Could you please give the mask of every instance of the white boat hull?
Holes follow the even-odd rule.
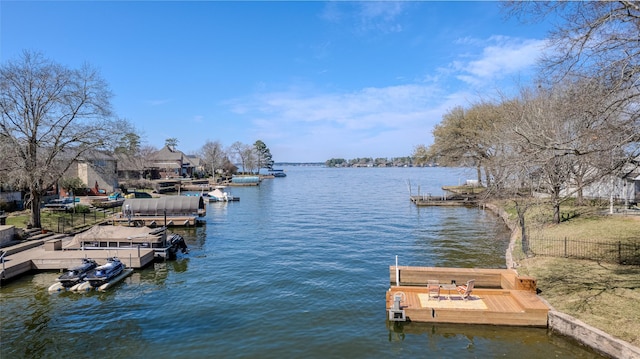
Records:
[[[53,293],[57,292],[66,291],[65,287],[59,282],[57,282],[53,284],[48,288],[48,292]]]
[[[121,273],[100,286],[95,288],[97,291],[103,291],[108,289],[123,279],[130,275],[134,270],[130,268],[125,268]],[[95,287],[92,287],[88,281],[82,283],[71,288],[72,291],[81,292],[86,292],[91,291]]]

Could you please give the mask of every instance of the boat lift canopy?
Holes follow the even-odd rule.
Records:
[[[165,215],[172,216],[184,216],[193,215],[200,216],[205,210],[205,204],[203,198],[199,196],[165,196],[167,197],[155,198],[127,199],[123,202],[122,209],[124,215],[128,209],[132,215],[147,216],[161,216]]]

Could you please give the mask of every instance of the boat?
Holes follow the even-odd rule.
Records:
[[[75,202],[73,198],[67,198],[69,197],[65,198],[55,199],[50,202],[44,206],[45,209],[55,211],[68,211],[73,210],[74,206],[75,206]]]
[[[204,197],[210,202],[220,202],[239,201],[240,198],[232,195],[228,192],[223,190],[227,187],[219,185],[220,186],[215,186],[213,191],[207,193]]]
[[[268,174],[273,176],[276,177],[285,177],[287,176],[283,169],[272,169],[268,171]]]
[[[116,257],[111,257],[107,259],[107,263],[103,265],[97,267],[87,273],[85,279],[89,284],[93,288],[97,288],[103,285],[108,283],[112,280],[120,275],[125,269],[125,265]]]
[[[125,268],[122,272],[105,283],[95,288],[91,286],[89,282],[83,282],[71,288],[72,291],[81,292],[86,292],[90,291],[94,289],[98,291],[103,291],[108,289],[122,280],[134,272],[132,268]]]
[[[172,233],[167,239],[167,243],[173,250],[172,252],[174,257],[177,251],[180,250],[183,254],[188,252],[188,249],[186,243],[184,239],[181,235],[174,233]]]
[[[89,271],[95,269],[98,265],[96,261],[88,258],[84,258],[81,264],[77,266],[69,268],[68,270],[57,278],[57,282],[49,287],[49,292],[56,292],[64,290],[71,290],[75,286],[81,283],[83,283],[85,278]]]

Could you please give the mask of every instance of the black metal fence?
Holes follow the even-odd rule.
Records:
[[[48,230],[58,233],[68,233],[73,232],[76,227],[96,224],[105,220],[114,214],[116,210],[115,208],[110,208],[108,209],[103,209],[93,210],[88,213],[72,213],[64,212],[56,213],[56,216],[43,217],[41,221],[42,228]]]
[[[614,263],[626,265],[640,265],[640,239],[636,242],[624,242],[620,241],[614,242],[609,242],[593,240],[575,240],[567,238],[562,239],[552,238],[529,237],[527,245],[529,253],[538,256],[562,257],[567,258],[583,259],[609,263]]]

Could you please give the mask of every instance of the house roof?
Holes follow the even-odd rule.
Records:
[[[151,158],[155,161],[183,161],[183,157],[184,158],[188,157],[184,153],[178,150],[173,149],[168,146],[166,146],[151,155]]]
[[[138,171],[144,168],[148,168],[152,165],[146,158],[133,157],[123,154],[119,154],[117,153],[114,155],[118,162],[118,170],[129,170]]]
[[[189,162],[190,162],[192,166],[197,167],[197,166],[201,166],[203,161],[199,158],[195,156],[188,156]]]

